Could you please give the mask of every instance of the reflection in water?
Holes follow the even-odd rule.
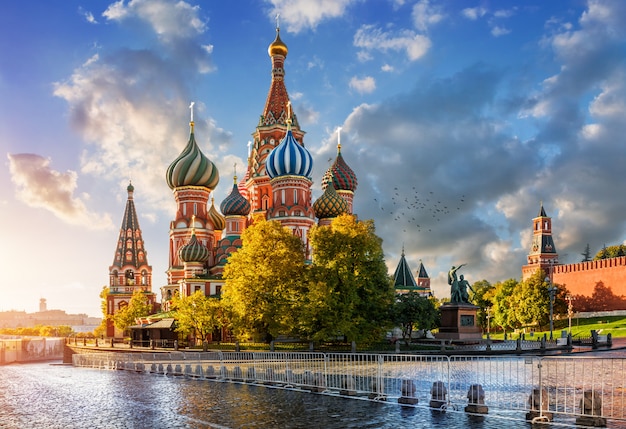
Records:
[[[332,428],[467,428],[500,429],[504,421],[491,414],[486,417],[473,417],[461,412],[440,412],[423,407],[400,406],[392,400],[388,403],[345,398],[327,394],[315,394],[299,391],[150,374],[138,374],[126,371],[108,371],[40,364],[0,366],[0,378],[3,384],[0,394],[0,429],[36,428],[57,429],[92,428],[120,429],[201,428]],[[507,429],[526,429],[530,426],[525,422],[506,420]],[[511,413],[506,417],[521,419],[524,415]]]

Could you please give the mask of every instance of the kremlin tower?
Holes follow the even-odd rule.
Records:
[[[148,264],[146,251],[134,203],[134,188],[131,182],[127,188],[128,196],[113,263],[109,268],[109,292],[106,298],[107,315],[113,316],[121,309],[127,306],[134,292],[138,291],[143,292],[154,309],[156,297],[152,290],[152,267]],[[113,320],[107,320],[106,333],[107,337],[120,337],[124,334],[114,327]]]

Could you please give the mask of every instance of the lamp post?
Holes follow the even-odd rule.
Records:
[[[571,336],[571,321],[573,313],[573,307],[572,302],[574,298],[569,292],[566,296],[566,300],[568,301],[568,331]]]
[[[548,289],[550,300],[550,340],[554,339],[553,338],[553,307],[555,296],[557,289],[556,287],[552,285],[549,277],[545,277],[545,282],[549,285],[547,291]]]
[[[486,310],[487,328],[487,339],[490,339],[490,327],[491,307],[487,307]]]

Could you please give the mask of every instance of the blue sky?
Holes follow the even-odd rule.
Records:
[[[0,150],[3,154],[0,195],[0,266],[2,274],[0,310],[37,311],[39,298],[47,298],[48,307],[99,316],[99,291],[106,284],[126,200],[126,187],[131,177],[156,293],[166,280],[169,223],[175,213],[174,199],[163,178],[168,165],[180,152],[188,140],[189,102],[195,101],[196,138],[205,154],[219,167],[221,179],[214,196],[218,205],[230,190],[234,163],[242,176],[248,144],[269,90],[271,65],[266,49],[274,38],[277,12],[283,40],[288,47],[285,82],[314,160],[314,199],[320,195],[320,179],[334,156],[340,126],[343,156],[359,178],[354,210],[362,219],[374,219],[391,273],[395,268],[403,246],[413,271],[423,259],[437,297],[449,295],[445,274],[452,264],[468,263],[462,270],[470,281],[520,278],[531,240],[531,222],[542,201],[553,222],[555,241],[562,263],[578,262],[587,242],[594,253],[604,245],[624,243],[626,222],[623,173],[626,162],[626,1],[532,1],[286,0],[210,2],[156,0],[106,1],[4,1],[0,6]]]

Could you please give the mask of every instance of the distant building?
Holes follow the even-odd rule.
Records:
[[[551,219],[546,213],[542,204],[538,216],[533,219],[533,238],[530,251],[527,257],[527,264],[522,267],[522,280],[528,279],[539,269],[543,270],[552,283],[564,286],[573,295],[591,296],[597,283],[602,282],[604,286],[611,289],[614,295],[621,296],[626,296],[626,257],[619,257],[593,261],[568,264],[559,264],[558,256],[552,236],[552,224]]]
[[[46,326],[69,326],[76,332],[90,332],[100,325],[101,318],[90,317],[85,314],[68,314],[62,310],[48,310],[46,300],[42,298],[40,301],[40,312],[28,313],[24,311],[8,311],[0,312],[0,328],[31,328],[39,325]]]
[[[431,296],[432,294],[430,287],[430,279],[421,260],[417,273],[417,282],[413,275],[407,262],[405,256],[404,248],[403,247],[400,260],[394,274],[394,288],[397,293],[401,293],[416,292],[423,296]]]
[[[109,293],[107,297],[107,314],[113,316],[120,310],[127,306],[134,292],[139,291],[145,294],[155,311],[158,307],[156,296],[152,291],[152,267],[148,264],[147,255],[134,203],[134,187],[131,182],[127,188],[128,197],[118,239],[113,263],[109,268]],[[107,337],[122,337],[124,333],[114,327],[113,320],[108,320],[106,333]]]

